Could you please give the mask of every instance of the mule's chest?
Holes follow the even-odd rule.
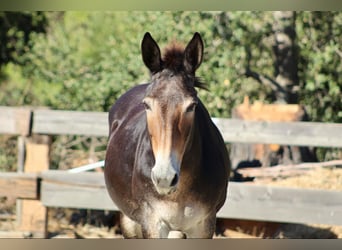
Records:
[[[171,229],[177,230],[191,228],[200,223],[208,216],[208,212],[206,208],[202,205],[194,202],[185,204],[181,204],[176,202],[167,201],[163,201],[153,200],[144,204],[144,213],[147,218],[153,218],[154,221],[160,221],[166,223]]]

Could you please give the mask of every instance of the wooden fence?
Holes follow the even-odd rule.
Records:
[[[68,135],[108,136],[107,113],[95,112],[62,111],[43,109],[0,107],[0,134],[9,134],[18,135],[18,159],[19,173],[0,173],[0,196],[13,196],[30,203],[19,206],[22,221],[29,221],[21,229],[31,231],[42,237],[46,236],[46,207],[62,207],[113,210],[117,209],[107,194],[102,173],[88,172],[74,174],[66,171],[55,171],[47,169],[48,155],[43,147],[29,147],[30,138],[35,136]],[[218,214],[219,217],[228,218],[299,223],[312,223],[336,225],[342,225],[342,192],[334,191],[293,188],[272,187],[272,186],[230,182],[228,190],[227,201]],[[342,124],[302,122],[259,122],[230,119],[213,118],[227,143],[235,142],[242,143],[267,143],[287,145],[330,147],[342,147]],[[34,142],[36,146],[42,146],[48,144],[42,139]]]

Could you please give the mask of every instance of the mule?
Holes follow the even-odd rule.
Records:
[[[190,42],[184,47],[174,43],[167,47],[162,56],[159,46],[149,33],[146,33],[141,43],[142,57],[144,63],[151,73],[150,83],[137,85],[121,96],[109,111],[109,124],[110,128],[105,163],[105,181],[109,195],[121,211],[121,227],[124,238],[212,238],[215,231],[216,221],[216,214],[225,202],[230,168],[229,156],[221,134],[212,121],[205,107],[198,97],[196,88],[206,88],[194,74],[201,64],[203,56],[203,42],[199,33],[195,33]]]

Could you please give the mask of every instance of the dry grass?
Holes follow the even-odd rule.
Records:
[[[304,174],[297,176],[281,179],[271,180],[263,179],[256,179],[255,182],[257,183],[270,185],[284,187],[293,187],[313,189],[320,189],[336,191],[342,191],[342,168],[328,167],[330,168],[318,168],[313,170],[309,170]],[[311,225],[291,224],[285,224],[282,229],[278,236],[280,238],[342,238],[342,226],[335,226],[319,225],[315,224]]]

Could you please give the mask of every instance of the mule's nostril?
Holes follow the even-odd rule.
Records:
[[[171,186],[175,186],[178,182],[178,176],[176,173],[173,179],[172,178]]]

